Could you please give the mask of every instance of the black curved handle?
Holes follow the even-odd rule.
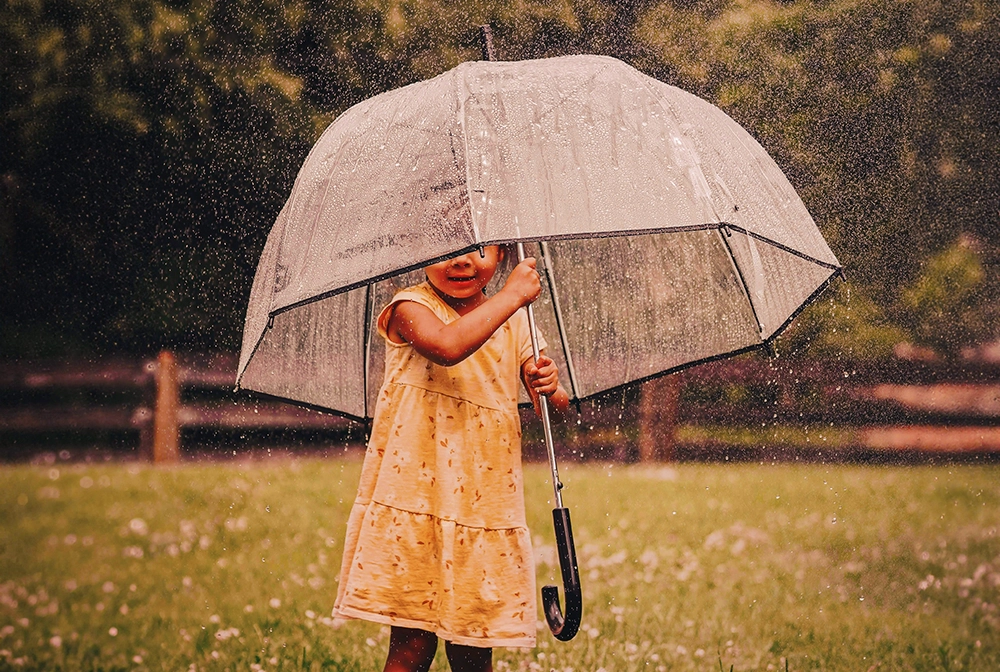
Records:
[[[568,508],[557,508],[552,510],[559,561],[565,594],[565,614],[560,607],[558,586],[549,585],[541,587],[542,601],[546,619],[553,636],[560,641],[570,641],[578,631],[582,616],[582,593],[569,512]]]

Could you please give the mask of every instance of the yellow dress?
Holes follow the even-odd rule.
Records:
[[[526,312],[519,309],[477,352],[451,368],[432,363],[407,344],[395,344],[386,337],[386,326],[395,303],[412,300],[428,307],[446,324],[460,317],[426,283],[400,291],[379,316],[378,329],[386,343],[386,373],[379,396],[357,496],[350,514],[334,615],[432,631],[447,642],[478,647],[534,647],[536,626],[535,571],[523,497],[518,402],[521,365],[532,356]]]

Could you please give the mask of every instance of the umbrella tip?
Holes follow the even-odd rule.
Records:
[[[480,34],[482,45],[482,60],[491,61],[495,61],[495,55],[493,45],[493,38],[491,25],[487,23],[482,25],[480,28]]]

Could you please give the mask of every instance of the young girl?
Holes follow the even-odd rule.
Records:
[[[537,395],[546,395],[554,409],[565,410],[569,401],[552,360],[544,355],[534,362],[525,307],[537,298],[541,288],[534,258],[517,264],[502,289],[489,298],[484,292],[505,252],[492,246],[425,267],[427,282],[398,292],[378,317],[378,330],[386,342],[386,367],[358,492],[348,523],[335,615],[369,620],[392,626],[385,672],[428,671],[441,636],[453,672],[491,671],[493,646],[532,647],[535,643],[536,616],[533,556],[525,516],[521,474],[518,384],[523,381],[537,406]]]

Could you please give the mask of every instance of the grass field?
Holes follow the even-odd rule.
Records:
[[[571,643],[556,642],[541,625],[536,650],[497,650],[495,669],[591,672],[598,670],[1000,670],[1000,469],[994,466],[870,467],[831,465],[679,465],[666,468],[568,463],[562,466],[566,503],[572,511],[585,595],[584,628]],[[0,669],[311,670],[380,670],[389,638],[386,628],[361,622],[334,623],[330,618],[346,518],[361,464],[356,454],[339,458],[191,464],[165,469],[140,464],[7,466],[0,473]],[[545,466],[527,466],[529,522],[534,530],[540,582],[557,582]],[[441,651],[433,670],[447,670]]]

